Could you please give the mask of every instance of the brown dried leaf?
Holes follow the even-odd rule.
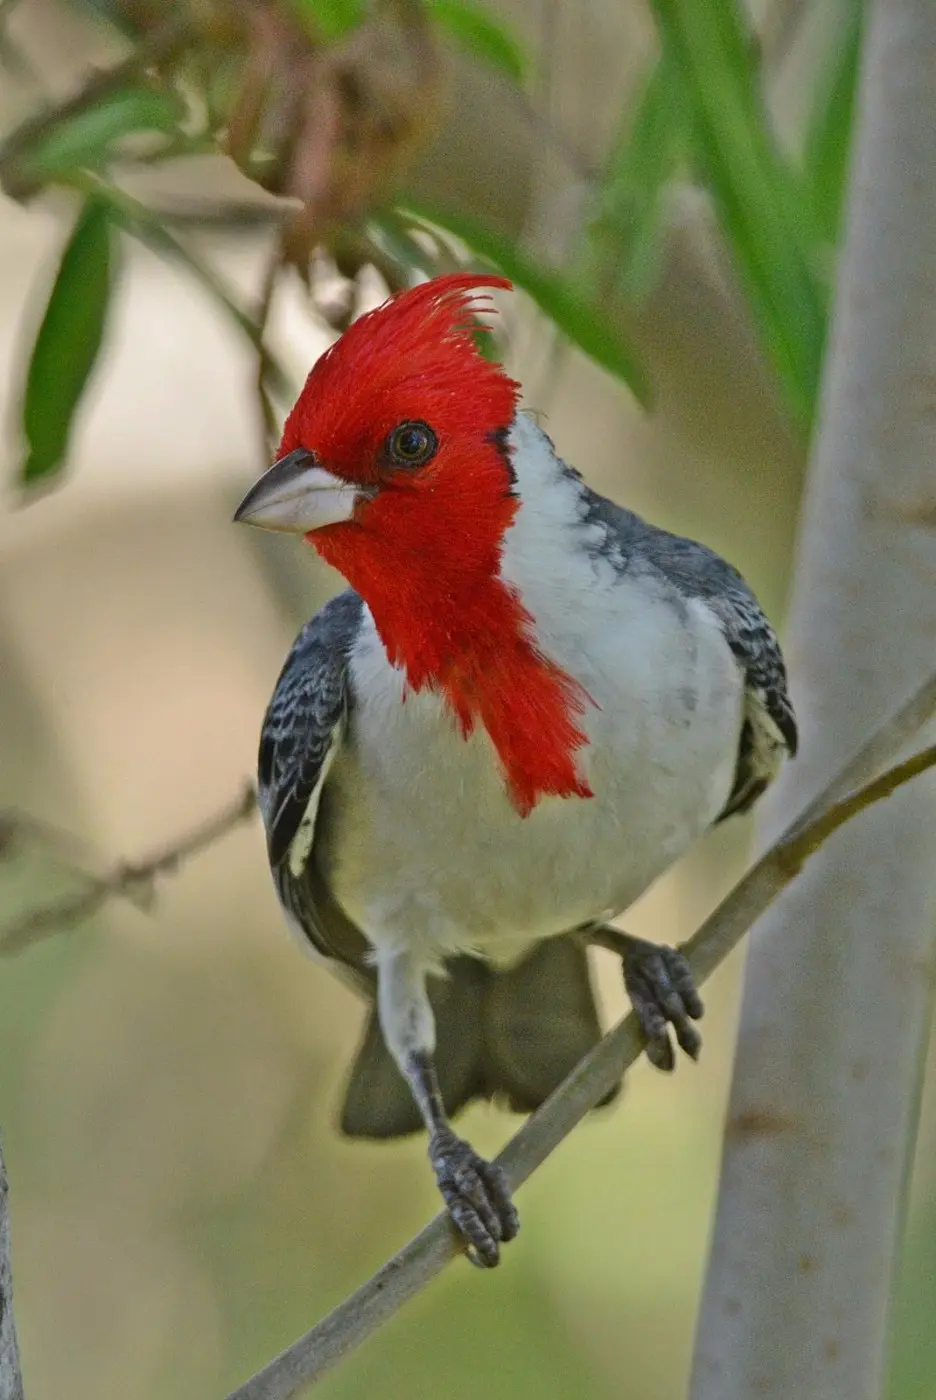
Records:
[[[339,44],[318,44],[300,24],[286,0],[278,5],[255,3],[241,9],[247,45],[242,85],[229,117],[225,147],[239,166],[271,192],[298,200],[301,206],[283,226],[281,257],[306,275],[311,252],[335,225],[358,220],[402,169],[437,117],[441,84],[441,54],[423,6],[415,0],[389,0]],[[269,154],[262,169],[257,162],[258,145]]]

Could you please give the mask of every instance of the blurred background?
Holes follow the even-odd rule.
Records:
[[[88,890],[88,876],[149,857],[234,802],[252,776],[260,716],[296,628],[339,583],[301,544],[231,527],[233,507],[265,464],[290,395],[348,317],[415,277],[462,263],[502,267],[523,291],[503,300],[497,345],[559,449],[596,487],[671,529],[700,537],[736,563],[781,622],[834,267],[861,19],[858,0],[776,0],[728,15],[714,41],[689,0],[499,0],[374,6],[310,0],[202,5],[8,0],[0,6],[0,388],[4,439],[0,511],[0,953],[12,952],[31,912]],[[30,1400],[223,1396],[358,1284],[438,1208],[422,1140],[389,1146],[343,1143],[333,1121],[364,1014],[354,995],[296,950],[274,900],[256,818],[159,881],[151,899],[113,899],[76,927],[45,926],[0,965],[0,1122],[11,1185],[16,1304]],[[491,1278],[458,1264],[320,1386],[323,1396],[636,1397],[669,1400],[685,1389],[729,1084],[740,961],[734,956],[708,987],[704,1057],[667,1080],[640,1064],[618,1105],[583,1124],[521,1193],[524,1231]],[[899,1298],[893,1400],[936,1396],[934,1113],[926,1104]],[[716,831],[629,914],[628,929],[669,943],[686,937],[738,877],[749,854],[750,828],[738,821]],[[491,1108],[471,1111],[464,1130],[481,1151],[495,1152],[518,1122]],[[625,1010],[618,967],[598,953],[594,966],[609,1023]]]

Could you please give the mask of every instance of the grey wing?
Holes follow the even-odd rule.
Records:
[[[777,774],[784,758],[797,752],[797,724],[788,691],[785,665],[776,634],[740,573],[707,546],[652,526],[637,516],[583,487],[585,523],[603,528],[606,551],[622,571],[650,567],[685,597],[701,598],[718,618],[727,642],[745,677],[745,703],[734,786],[719,820],[749,809]]]
[[[352,589],[332,598],[301,631],[284,664],[262,726],[258,762],[259,801],[266,831],[269,861],[280,900],[295,925],[321,953],[347,961],[357,954],[360,935],[333,904],[315,867],[313,850],[327,774],[344,738],[351,699],[348,672],[349,651],[360,625],[363,603]]]

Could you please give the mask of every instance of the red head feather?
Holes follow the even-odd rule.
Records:
[[[473,336],[479,325],[474,294],[491,287],[510,289],[510,282],[500,277],[460,273],[438,278],[401,293],[355,321],[314,366],[284,428],[280,457],[300,446],[312,448],[331,471],[355,481],[373,482],[378,476],[377,458],[390,430],[407,419],[424,421],[451,441],[508,426],[513,418],[519,386],[479,352]]]
[[[284,428],[280,457],[302,447],[311,451],[324,469],[363,488],[352,520],[323,527],[307,536],[325,560],[339,570],[367,601],[391,661],[402,666],[412,689],[432,688],[444,695],[465,737],[480,719],[499,754],[514,805],[525,815],[543,794],[590,796],[574,757],[586,739],[577,722],[587,702],[582,689],[536,648],[531,619],[518,596],[498,575],[504,536],[519,509],[507,437],[516,409],[519,386],[477,350],[474,294],[483,288],[511,286],[504,278],[461,273],[436,279],[399,294],[356,321],[314,366]],[[430,460],[414,470],[388,459],[387,439],[403,422],[428,425],[438,444]]]

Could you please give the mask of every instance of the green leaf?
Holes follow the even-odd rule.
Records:
[[[301,19],[316,40],[327,43],[338,41],[360,24],[365,14],[365,0],[292,0]]]
[[[583,276],[598,295],[607,294],[610,285],[618,288],[633,301],[647,294],[660,269],[662,197],[667,184],[687,161],[691,150],[691,115],[686,104],[680,69],[665,51],[648,77],[634,113],[628,113],[614,145],[598,197],[597,210],[587,229]]]
[[[31,355],[22,405],[22,425],[28,452],[20,477],[24,484],[31,484],[56,472],[63,466],[75,412],[101,347],[114,277],[114,247],[108,209],[99,200],[87,199],[65,247]]]
[[[493,232],[465,215],[434,209],[408,198],[406,204],[414,214],[452,233],[529,295],[541,310],[550,317],[565,336],[605,369],[624,381],[642,404],[646,405],[650,396],[646,376],[636,356],[598,309],[590,304],[568,277],[541,267],[511,241]]]
[[[398,264],[409,271],[419,271],[430,277],[436,275],[439,270],[436,256],[421,245],[411,232],[406,220],[394,210],[383,209],[369,218],[368,230],[375,239]]]
[[[826,319],[825,291],[819,279],[811,213],[802,209],[801,188],[778,150],[762,100],[748,32],[737,0],[700,5],[699,0],[651,0],[665,49],[677,66],[692,113],[697,149],[762,336],[785,385],[789,402],[804,428],[811,422],[818,392]]]
[[[77,168],[97,169],[111,158],[115,144],[129,133],[151,131],[173,134],[177,131],[184,111],[183,102],[175,95],[148,89],[130,89],[109,94],[93,107],[78,113],[46,134],[40,144],[23,156],[20,163],[30,177],[43,181],[57,177]]]
[[[487,8],[466,0],[431,0],[430,13],[437,24],[467,53],[503,73],[519,85],[524,79],[528,69],[527,57],[518,41]]]
[[[863,7],[859,0],[849,0],[841,29],[836,34],[830,53],[828,67],[819,81],[804,145],[803,160],[805,175],[811,189],[816,218],[821,236],[833,245],[837,243],[847,180],[863,24]]]

